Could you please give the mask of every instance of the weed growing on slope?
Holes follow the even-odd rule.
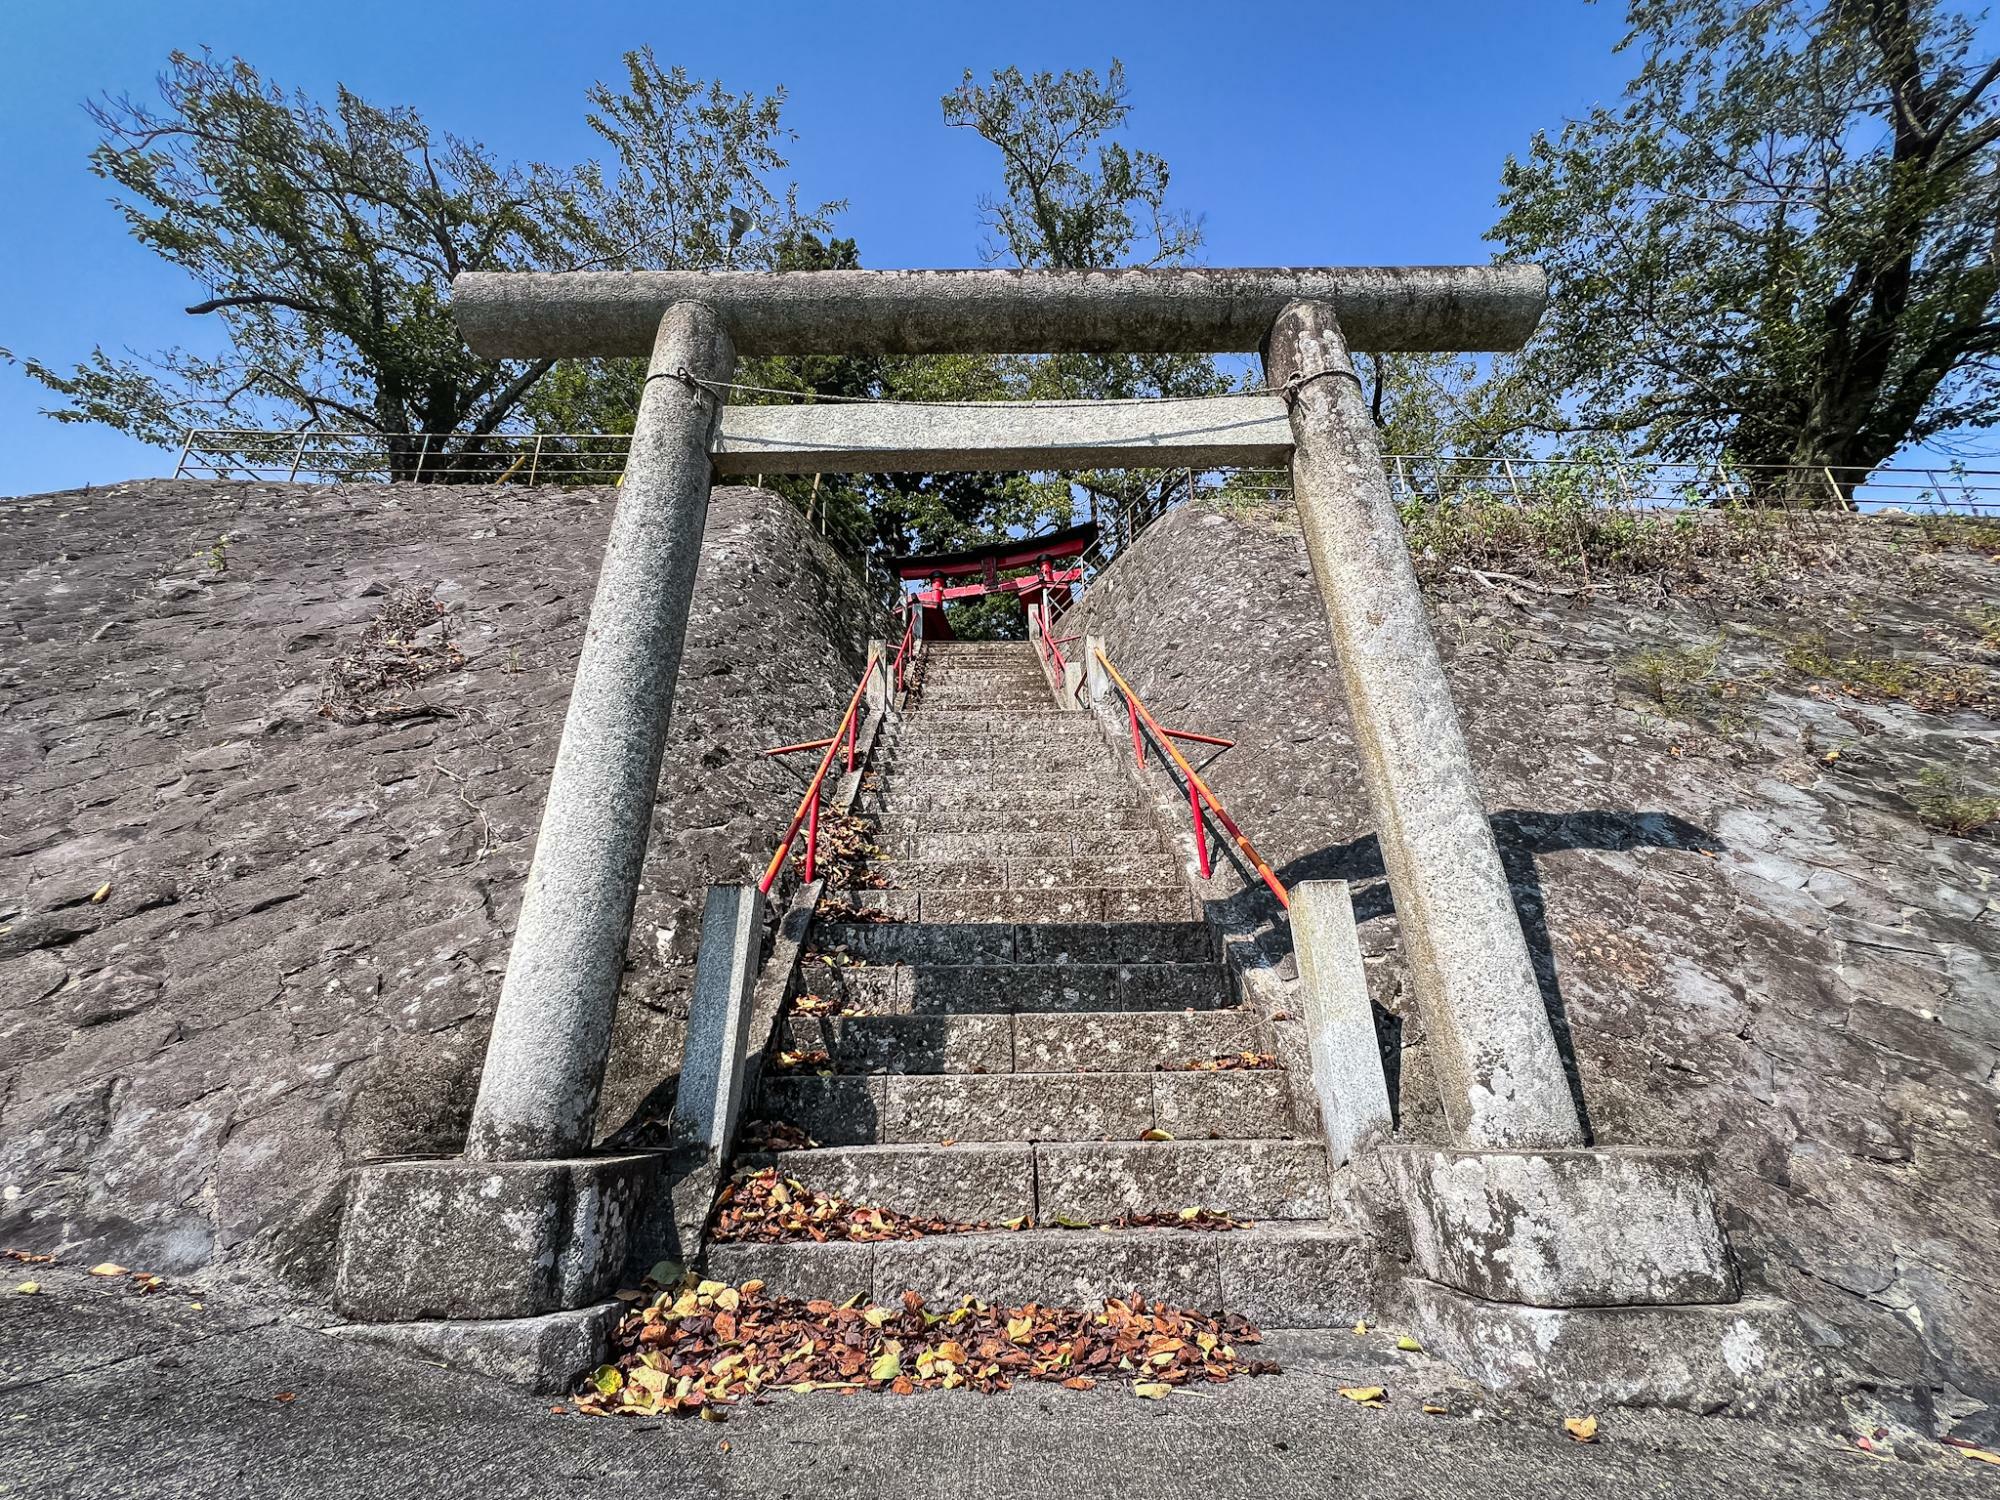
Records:
[[[1987,794],[1974,787],[1962,774],[1938,768],[1930,768],[1921,773],[1915,786],[1907,793],[1922,823],[1929,828],[1956,837],[1973,837],[2000,821],[2000,796]]]

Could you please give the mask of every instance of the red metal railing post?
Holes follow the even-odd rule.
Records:
[[[1199,784],[1190,782],[1189,789],[1194,838],[1198,856],[1199,871],[1203,879],[1209,878],[1212,870],[1203,817],[1203,800]]]
[[[856,757],[856,743],[858,732],[858,715],[849,715],[848,730],[846,738],[846,770],[850,773],[854,770]]]
[[[815,787],[810,804],[807,817],[804,879],[807,884],[814,880],[816,865],[817,830],[819,818],[819,791]]]
[[[1204,811],[1211,812],[1252,868],[1282,906],[1289,909],[1291,900],[1282,882],[1173,742],[1175,733],[1165,730],[1141,704],[1136,694],[1104,652],[1098,649],[1094,655],[1127,703],[1133,731],[1135,756],[1144,764],[1144,742],[1140,730],[1141,719],[1187,783],[1202,871],[1206,877],[1212,867],[1206,847]]]
[[[801,826],[806,825],[808,844],[806,855],[806,880],[810,882],[816,869],[817,824],[821,789],[837,752],[845,741],[853,755],[860,707],[872,673],[880,667],[880,657],[871,652],[862,676],[833,735],[818,744],[824,746],[820,760],[807,788],[758,884],[760,891],[768,894],[779,876]],[[784,749],[810,748],[804,745]]]

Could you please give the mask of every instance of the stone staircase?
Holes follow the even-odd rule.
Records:
[[[1194,906],[1174,847],[1153,828],[1088,715],[1057,711],[1029,645],[933,644],[917,701],[883,726],[858,810],[873,815],[887,889],[850,892],[854,904],[891,920],[818,920],[781,1029],[780,1046],[827,1059],[766,1075],[750,1114],[802,1127],[814,1148],[738,1157],[739,1165],[778,1164],[787,1176],[852,1201],[940,1221],[1033,1226],[870,1243],[715,1243],[710,1274],[812,1296],[893,1298],[912,1288],[927,1299],[1084,1304],[1128,1293],[1239,1313],[1270,1326],[1347,1325],[1369,1302],[1360,1242],[1332,1223],[1325,1147],[1295,1124],[1288,1077],[1282,1070],[1189,1071],[1189,1062],[1273,1049],[1266,1024],[1236,1005],[1228,972]],[[1176,1216],[1192,1207],[1255,1222],[1248,1228],[1096,1227],[1132,1215]]]

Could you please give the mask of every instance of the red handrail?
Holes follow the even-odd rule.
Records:
[[[1190,735],[1162,728],[1101,649],[1094,654],[1127,701],[1135,753],[1141,764],[1145,763],[1141,722],[1152,730],[1159,744],[1177,765],[1187,785],[1200,873],[1206,879],[1212,868],[1206,838],[1203,810],[1212,813],[1284,908],[1289,909],[1289,895],[1266,862],[1174,744],[1173,738],[1190,738],[1212,743],[1212,737]]]
[[[913,642],[917,616],[916,609],[905,607],[906,625],[893,662],[894,682],[896,692],[903,692],[904,684],[905,660]]]
[[[834,734],[823,742],[824,751],[808,787],[758,885],[759,891],[768,894],[780,871],[802,824],[806,826],[807,838],[804,879],[809,883],[815,875],[820,790],[836,751],[844,740],[846,747],[846,767],[850,771],[854,768],[859,707],[871,676],[877,667],[878,657],[871,652],[860,681]]]

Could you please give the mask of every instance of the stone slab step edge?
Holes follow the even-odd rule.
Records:
[[[1065,1014],[1019,1014],[1011,1012],[787,1015],[784,1036],[790,1050],[826,1050],[837,1073],[877,1072],[910,1074],[1144,1072],[1232,1054],[1269,1051],[1271,1037],[1256,1013],[1238,1009],[1182,1012],[1076,1012]]]
[[[955,924],[903,923],[887,924],[815,923],[810,945],[821,951],[837,949],[869,962],[951,966],[971,964],[1209,964],[1217,958],[1213,933],[1205,923],[1190,921],[995,922]]]
[[[939,1236],[883,1243],[713,1244],[708,1251],[707,1273],[732,1284],[758,1277],[775,1293],[840,1301],[855,1295],[892,1306],[906,1290],[915,1290],[935,1312],[947,1309],[968,1294],[997,1305],[1100,1306],[1106,1297],[1130,1297],[1240,1315],[1262,1328],[1337,1328],[1380,1317],[1375,1272],[1367,1246],[1353,1234],[1327,1225],[1259,1224],[1250,1229],[1226,1232],[1144,1229],[1107,1232],[1056,1229]]]
[[[801,965],[790,993],[836,997],[872,1015],[941,1015],[1010,1014],[1023,1017],[1107,1013],[1155,1016],[1230,1010],[1236,1004],[1227,968],[1211,959],[1176,962],[1089,962],[1038,964],[994,963],[833,965],[809,959]]]
[[[906,891],[861,889],[837,893],[851,911],[879,911],[907,924],[931,926],[1045,922],[1106,924],[1157,923],[1190,913],[1191,901],[1185,889],[1177,885],[1108,887],[960,887]]]
[[[1329,1210],[1324,1148],[1309,1142],[1246,1140],[1218,1142],[1112,1143],[998,1142],[918,1145],[909,1143],[830,1146],[738,1157],[741,1168],[775,1165],[786,1177],[853,1202],[918,1216],[998,1225],[1027,1214],[1044,1225],[1104,1223],[1128,1213],[1176,1214],[1189,1207],[1210,1208],[1253,1222],[1323,1222]],[[1125,1174],[1124,1200],[1085,1197],[1088,1174]]]
[[[1214,1139],[1237,1141],[1287,1139],[1295,1134],[1289,1082],[1280,1070],[1204,1072],[1191,1071],[1023,1073],[765,1073],[755,1107],[757,1117],[794,1123],[823,1145],[937,1145],[941,1141],[1127,1143],[1154,1129],[1171,1133],[1175,1143]]]

